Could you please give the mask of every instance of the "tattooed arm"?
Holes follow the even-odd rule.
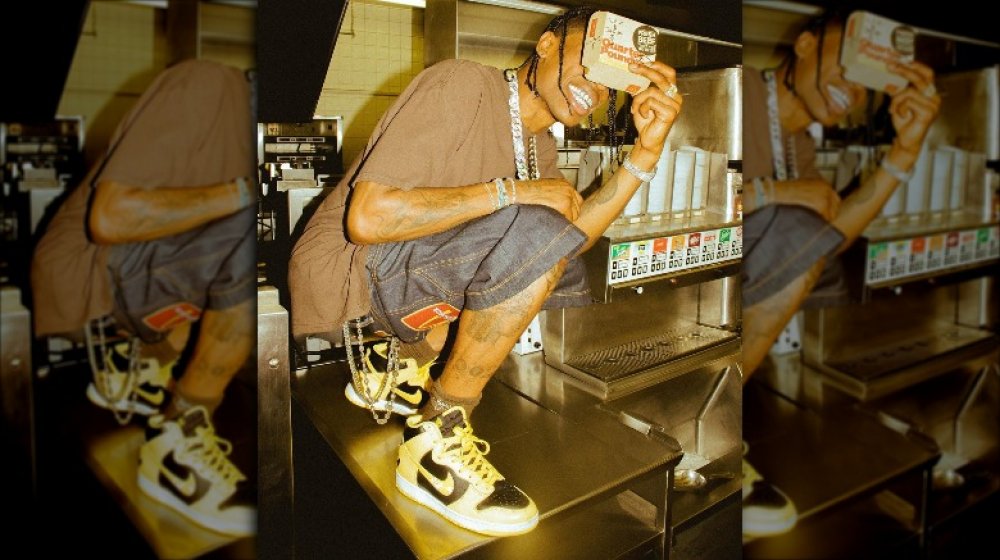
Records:
[[[99,244],[115,244],[131,242],[147,241],[184,232],[213,220],[235,213],[247,204],[242,204],[238,186],[233,183],[194,187],[164,187],[148,189],[111,181],[101,181],[97,184],[88,218],[88,226],[92,239]]]
[[[892,98],[888,109],[896,135],[891,148],[883,160],[904,171],[911,170],[917,160],[924,140],[940,109],[941,99],[933,86],[935,75],[932,69],[918,62],[903,65],[891,64],[889,70],[907,79],[908,85],[901,89],[890,87],[889,93]],[[882,166],[856,192],[844,199],[837,217],[832,223],[845,235],[845,241],[838,251],[846,250],[875,217],[900,182]]]
[[[587,241],[578,254],[586,251],[600,238],[608,227],[620,214],[642,182],[621,166],[613,176],[583,202],[579,218],[573,223],[589,237]],[[660,155],[637,147],[628,156],[634,165],[642,169],[653,169]]]
[[[405,190],[368,181],[359,181],[354,188],[347,212],[347,230],[350,240],[356,244],[371,244],[414,239],[441,232],[466,222],[492,213],[495,208],[496,188],[492,182],[447,188],[423,187]],[[579,213],[579,194],[565,181],[558,178],[517,182],[517,204],[537,204],[551,207],[571,220]]]
[[[650,170],[655,167],[662,151],[669,131],[681,111],[683,100],[673,87],[676,80],[676,70],[659,61],[647,66],[630,65],[630,71],[644,76],[650,80],[650,86],[632,98],[631,113],[638,135],[635,145],[628,158],[640,170]],[[573,223],[589,237],[587,243],[581,248],[580,253],[589,249],[619,215],[642,182],[621,166],[610,179],[584,202],[579,218]],[[672,88],[673,94],[665,93]]]

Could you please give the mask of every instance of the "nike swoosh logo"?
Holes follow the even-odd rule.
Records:
[[[138,395],[155,406],[160,406],[164,400],[164,391],[158,389],[154,392],[147,391],[140,386],[135,389]]]
[[[420,389],[415,389],[412,393],[404,391],[399,387],[396,387],[394,390],[397,395],[405,400],[411,404],[415,405],[419,405],[422,399],[422,397]]]
[[[440,479],[433,475],[428,470],[418,463],[417,466],[418,470],[439,493],[445,498],[451,496],[455,488],[454,479],[451,472],[448,471],[444,479]]]
[[[192,472],[188,472],[185,478],[181,478],[168,469],[161,464],[160,471],[183,496],[189,498],[193,496],[197,489],[197,482]]]

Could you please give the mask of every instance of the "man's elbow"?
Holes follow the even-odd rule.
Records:
[[[346,223],[347,227],[347,236],[350,242],[357,245],[368,245],[378,243],[379,241],[372,225],[372,221],[363,210],[352,206],[348,211]]]
[[[87,227],[90,238],[96,244],[104,245],[117,244],[127,242],[126,233],[121,226],[121,212],[117,205],[120,198],[117,193],[108,192],[115,189],[114,185],[101,184],[93,196],[87,219]]]

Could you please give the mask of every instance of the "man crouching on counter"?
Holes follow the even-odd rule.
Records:
[[[381,119],[367,145],[338,186],[316,211],[292,253],[290,271],[293,333],[298,339],[308,334],[346,339],[353,379],[345,391],[352,403],[371,409],[373,416],[395,412],[407,415],[396,474],[399,491],[466,529],[494,536],[528,532],[537,525],[538,511],[532,500],[509,481],[485,458],[490,446],[474,435],[470,419],[486,384],[540,309],[587,305],[591,300],[580,254],[589,248],[620,213],[642,182],[649,179],[682,103],[674,84],[676,71],[660,62],[628,68],[652,83],[634,96],[631,112],[638,135],[633,151],[609,180],[584,201],[557,169],[557,149],[548,127],[556,122],[575,127],[610,97],[610,89],[586,79],[581,61],[584,32],[594,9],[577,7],[553,19],[537,42],[534,52],[519,68],[505,71],[462,60],[442,61],[418,75]],[[427,371],[446,341],[450,324],[457,321],[454,345],[440,378],[431,382]],[[363,328],[382,339],[365,349]]]

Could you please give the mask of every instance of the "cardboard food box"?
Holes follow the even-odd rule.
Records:
[[[875,90],[885,91],[889,84],[901,89],[907,85],[906,79],[888,70],[887,66],[889,62],[909,63],[913,61],[916,33],[914,29],[898,22],[864,11],[856,11],[851,13],[845,25],[841,54],[841,63],[845,70],[844,78]]]
[[[598,11],[591,16],[585,39],[582,63],[585,68],[585,75],[588,80],[634,95],[648,87],[649,80],[628,70],[629,63],[647,64],[655,61],[658,32],[654,27],[605,11]]]

